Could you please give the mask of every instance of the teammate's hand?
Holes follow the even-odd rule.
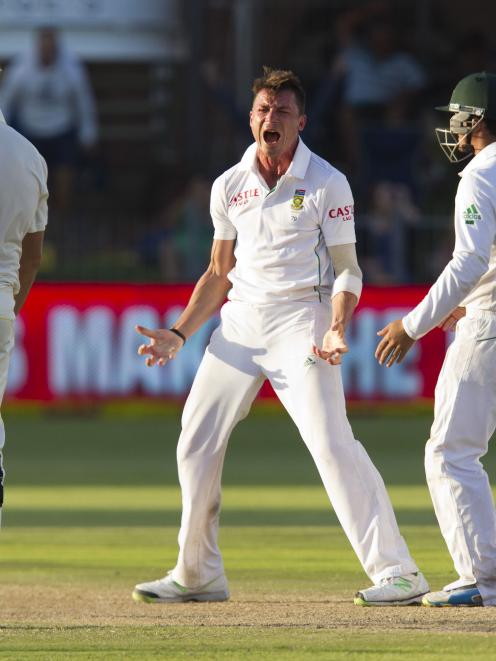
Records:
[[[137,351],[139,355],[146,355],[146,365],[150,367],[156,364],[163,367],[169,360],[174,359],[177,353],[183,347],[183,341],[179,336],[167,329],[160,329],[152,330],[136,324],[135,330],[142,335],[150,339],[149,343],[140,345]]]
[[[375,351],[375,356],[381,366],[386,362],[386,366],[390,367],[396,362],[401,363],[409,349],[416,341],[409,337],[404,329],[401,319],[393,321],[376,334],[382,338]]]
[[[344,325],[342,324],[336,323],[328,330],[324,336],[321,350],[313,344],[313,353],[330,364],[333,365],[338,365],[342,363],[342,355],[348,352],[348,348],[345,337]]]
[[[453,330],[456,326],[457,322],[466,315],[466,308],[459,306],[452,311],[437,327],[445,331]]]

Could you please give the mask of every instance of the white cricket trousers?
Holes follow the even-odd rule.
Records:
[[[10,357],[14,344],[14,320],[6,319],[0,316],[0,405],[1,405],[7,384],[7,380]],[[0,526],[1,524],[1,509],[3,505],[4,495],[4,474],[2,450],[5,443],[5,430],[3,421],[0,414]]]
[[[346,415],[344,396],[339,366],[332,366],[312,355],[312,343],[320,346],[324,335],[330,324],[331,313],[330,304],[315,302],[254,305],[229,301],[222,308],[220,325],[213,334],[185,405],[177,454],[183,508],[179,541],[178,563],[172,572],[173,579],[186,587],[194,588],[206,584],[224,572],[217,540],[221,498],[221,475],[227,443],[234,426],[246,416],[264,380],[269,379],[276,393],[295,423],[314,460],[338,518],[368,576],[375,583],[387,577],[418,571],[400,534],[383,481],[362,446],[354,437]],[[270,430],[268,426],[266,442],[270,443]]]
[[[487,452],[489,440],[496,427],[496,314],[469,310],[466,317],[458,322],[454,341],[448,349],[435,391],[435,413],[429,441],[426,446],[425,464],[427,481],[440,527],[460,579],[445,587],[451,588],[477,582],[485,606],[496,605],[496,514],[488,477],[480,461]]]

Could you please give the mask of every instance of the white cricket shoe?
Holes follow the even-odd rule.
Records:
[[[436,592],[430,592],[423,597],[422,602],[423,606],[444,607],[468,607],[483,606],[482,597],[477,586],[475,584],[456,588],[452,590],[444,590]]]
[[[400,606],[414,604],[421,604],[423,595],[429,592],[429,586],[425,578],[421,572],[418,572],[398,577],[392,577],[384,579],[377,585],[371,587],[357,592],[354,599],[354,604],[362,606]]]
[[[187,588],[174,581],[170,571],[164,578],[154,581],[137,584],[134,589],[132,595],[133,599],[138,602],[153,603],[169,603],[195,601],[224,601],[230,598],[226,576],[222,575],[205,584],[197,588]]]

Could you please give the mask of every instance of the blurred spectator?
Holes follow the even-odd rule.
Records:
[[[391,22],[373,21],[368,27],[363,40],[353,40],[339,55],[344,76],[343,101],[361,117],[379,119],[385,114],[390,118],[403,117],[408,109],[407,105],[411,99],[424,85],[424,74],[413,56],[399,50],[396,38],[397,33]]]
[[[188,179],[185,185],[178,180],[178,190],[175,197],[165,196],[162,200],[152,223],[139,245],[141,260],[145,265],[159,268],[160,276],[164,282],[194,281],[204,273],[209,263],[213,229],[210,213],[210,198],[211,182],[199,174]]]
[[[246,127],[246,110],[240,109],[233,90],[221,73],[218,63],[213,59],[209,59],[202,64],[201,71],[202,77],[207,89],[220,108],[224,110],[226,116],[231,120],[235,130],[244,140],[243,145],[246,146],[246,141],[251,139],[251,133]]]
[[[191,180],[181,203],[177,211],[177,220],[174,231],[173,240],[179,266],[180,279],[190,281],[196,281],[205,271],[208,266],[213,233],[213,228],[210,213],[210,202],[211,182],[201,176],[195,176]]]
[[[211,104],[209,126],[212,136],[225,132],[229,139],[212,141],[209,146],[210,157],[208,162],[204,164],[208,171],[215,171],[222,170],[226,162],[235,161],[253,139],[246,120],[249,108],[241,107],[236,97],[232,82],[223,75],[217,61],[212,58],[202,63],[201,72],[202,80],[207,94],[207,98]]]
[[[367,215],[357,217],[357,224],[360,232],[363,236],[366,249],[366,254],[361,261],[364,271],[364,277],[370,284],[392,284],[404,282],[411,278],[410,267],[412,262],[410,234],[409,229],[420,221],[420,213],[412,201],[409,189],[404,185],[383,181],[374,186],[371,194],[370,209]]]
[[[384,178],[404,183],[413,188],[412,165],[420,134],[410,120],[414,109],[418,112],[418,104],[414,101],[425,85],[424,73],[414,57],[400,48],[398,42],[398,33],[390,12],[390,4],[386,2],[374,2],[342,14],[338,22],[336,32],[340,48],[332,65],[331,74],[335,81],[334,86],[341,94],[340,133],[346,138],[342,145],[344,152],[344,168],[354,180],[354,185],[359,195],[365,193],[373,183]],[[382,171],[377,174],[378,152],[382,163]]]
[[[87,151],[93,150],[97,141],[97,127],[95,105],[91,89],[84,69],[75,56],[67,51],[56,30],[44,27],[35,34],[33,46],[29,51],[17,57],[4,73],[0,93],[0,102],[9,123],[31,141],[45,158],[48,164],[51,210],[57,212],[51,217],[54,222],[59,243],[64,223],[70,210],[75,170],[77,165],[81,147]]]

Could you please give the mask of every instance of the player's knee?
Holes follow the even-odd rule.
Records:
[[[198,451],[197,451],[192,443],[184,440],[180,440],[177,447],[176,456],[179,469],[183,468],[183,469],[190,465],[195,463],[195,459],[198,455]]]
[[[426,443],[425,458],[425,470],[427,479],[434,479],[443,476],[458,479],[464,474],[472,473],[479,474],[481,467],[479,460],[482,453],[477,449],[463,443],[455,444],[440,443],[431,439]]]
[[[442,447],[431,440],[429,440],[426,445],[425,451],[424,462],[426,476],[428,480],[438,477],[443,474],[446,464],[444,454]]]
[[[434,477],[438,472],[435,468],[436,464],[434,461],[433,453],[426,447],[424,458],[424,464],[425,472],[427,480]]]

